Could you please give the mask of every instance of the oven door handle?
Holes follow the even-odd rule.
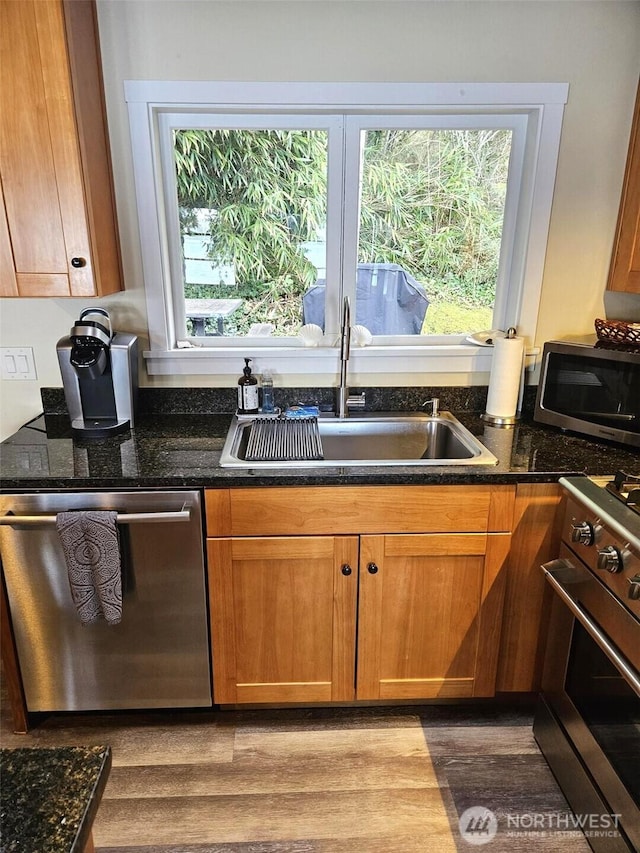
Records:
[[[635,692],[640,696],[640,680],[633,669],[589,616],[565,589],[561,582],[554,576],[553,572],[563,569],[568,569],[572,567],[570,562],[564,559],[557,559],[541,565],[547,581],[587,632],[596,643],[612,662]]]

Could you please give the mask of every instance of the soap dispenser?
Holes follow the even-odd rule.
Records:
[[[259,404],[258,383],[256,377],[252,375],[250,364],[252,358],[245,358],[245,366],[243,370],[243,374],[238,381],[238,412],[241,414],[257,414],[259,409]]]

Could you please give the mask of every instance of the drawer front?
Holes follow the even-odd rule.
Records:
[[[354,486],[288,487],[206,490],[207,535],[213,536],[296,535],[382,533],[390,532],[409,533],[417,532],[430,533],[508,531],[512,520],[515,486]]]

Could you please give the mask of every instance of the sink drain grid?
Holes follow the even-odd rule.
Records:
[[[270,461],[303,461],[322,460],[324,457],[317,417],[307,418],[258,418],[252,422],[245,457],[247,461],[263,462]]]

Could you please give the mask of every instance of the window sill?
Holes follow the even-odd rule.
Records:
[[[266,367],[279,374],[340,374],[339,348],[248,347],[244,348],[212,347],[175,350],[152,350],[143,352],[148,375],[209,375],[237,377],[244,357],[252,358],[254,372],[258,374]],[[467,374],[488,373],[491,368],[493,350],[488,347],[456,344],[452,345],[381,347],[352,348],[350,356],[349,370],[360,375],[390,374],[461,373]],[[527,355],[534,355],[538,349],[527,349]]]

